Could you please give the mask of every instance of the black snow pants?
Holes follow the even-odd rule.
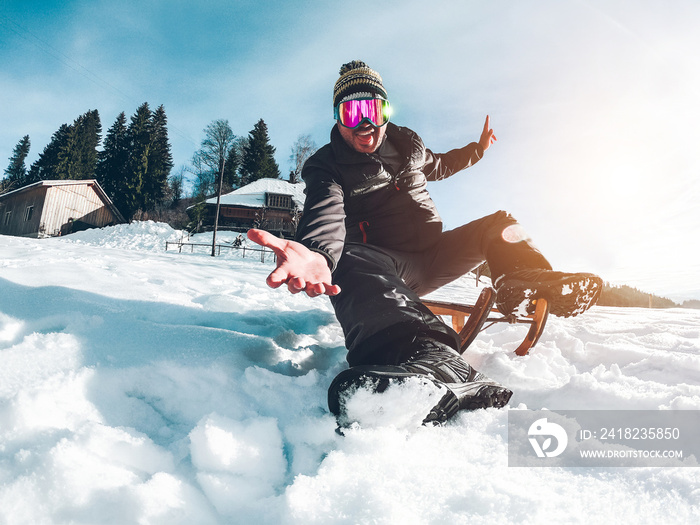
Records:
[[[488,262],[493,279],[519,268],[551,268],[548,262],[525,235],[515,219],[505,212],[500,211],[450,231],[443,232],[430,248],[420,252],[406,252],[386,249],[366,244],[347,243],[334,275],[334,283],[341,287],[341,293],[331,298],[337,318],[343,329],[348,351],[347,360],[350,366],[373,364],[386,365],[400,364],[416,338],[433,338],[459,351],[459,339],[456,333],[422,304],[420,298],[476,268],[484,261]]]

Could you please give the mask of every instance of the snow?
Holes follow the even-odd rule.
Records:
[[[335,375],[345,367],[342,335],[327,298],[311,298],[265,287],[264,280],[273,263],[232,250],[212,259],[205,248],[191,253],[165,252],[165,242],[184,235],[163,224],[142,222],[41,240],[0,236],[0,524],[171,524],[540,523],[694,523],[700,511],[700,471],[696,468],[516,468],[507,466],[507,411],[528,409],[700,409],[700,311],[675,309],[663,310],[601,308],[572,319],[550,318],[544,335],[528,357],[513,354],[523,336],[522,326],[498,325],[481,334],[466,354],[472,366],[515,390],[509,408],[463,412],[444,426],[427,428],[400,414],[384,419],[372,413],[372,399],[364,401],[369,423],[338,435],[326,405],[326,389]],[[465,278],[434,294],[436,298],[477,296],[473,279]],[[405,383],[396,403],[415,404],[426,386]]]

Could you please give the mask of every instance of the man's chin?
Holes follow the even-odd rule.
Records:
[[[366,153],[370,153],[374,152],[377,148],[378,144],[378,138],[377,133],[372,133],[365,135],[355,135],[355,141],[356,149]]]
[[[347,143],[355,150],[362,153],[372,153],[377,150],[381,142],[383,135],[382,130],[378,128],[369,130],[351,130],[347,128],[341,130],[341,134]]]

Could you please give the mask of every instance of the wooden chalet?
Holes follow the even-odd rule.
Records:
[[[45,180],[31,184],[10,192],[0,195],[0,234],[7,235],[43,238],[62,235],[91,228],[98,228],[126,221],[100,186],[96,180]]]
[[[263,178],[229,193],[221,196],[219,222],[219,228],[240,231],[245,231],[251,228],[260,228],[285,237],[292,237],[295,233],[296,223],[303,209],[305,197],[304,191],[305,183],[294,184],[280,179]],[[203,226],[208,228],[214,225],[217,198],[214,197],[206,200],[206,208]]]

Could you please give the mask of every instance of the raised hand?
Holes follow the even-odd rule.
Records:
[[[490,128],[490,118],[487,114],[484,127],[480,138],[479,143],[482,147],[485,152],[491,144],[492,144],[497,140],[494,134],[494,130]]]
[[[290,292],[295,294],[304,291],[310,298],[325,294],[331,296],[340,294],[340,287],[332,284],[332,276],[325,257],[319,253],[310,250],[300,243],[279,238],[264,230],[250,229],[247,235],[250,240],[258,244],[269,248],[274,251],[277,257],[277,268],[269,274],[266,281],[269,287],[277,288],[286,283]]]

